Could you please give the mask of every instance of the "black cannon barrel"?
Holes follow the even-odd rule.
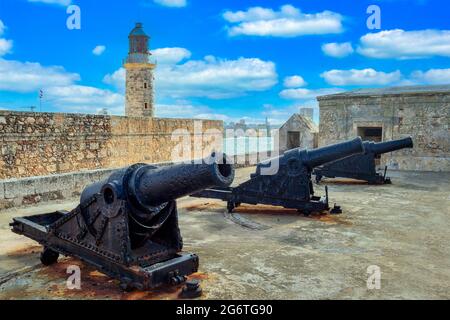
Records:
[[[214,152],[210,157],[194,161],[190,163],[183,163],[165,167],[161,167],[155,168],[151,166],[143,166],[135,171],[128,187],[129,192],[133,193],[135,198],[141,205],[148,206],[157,206],[172,200],[212,187],[225,187],[230,185],[234,178],[234,168],[227,160],[224,154],[222,159],[216,159],[216,155]]]
[[[319,148],[312,150],[308,150],[304,162],[308,167],[313,168],[324,164],[330,162],[338,160],[355,154],[359,154],[364,152],[364,148],[361,137],[354,138],[355,139]]]
[[[406,148],[413,148],[413,141],[411,137],[407,137],[407,138],[396,140],[389,141],[385,142],[376,143],[372,142],[366,142],[364,143],[366,151],[370,151],[376,154],[383,154],[388,152],[392,152],[398,150]]]

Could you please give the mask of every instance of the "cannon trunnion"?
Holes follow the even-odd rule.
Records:
[[[13,232],[24,235],[41,243],[45,247],[40,257],[43,264],[48,265],[56,262],[59,254],[76,257],[94,266],[104,273],[119,280],[123,289],[149,289],[164,284],[177,284],[183,282],[187,276],[198,270],[199,260],[196,254],[182,252],[183,243],[178,224],[176,199],[212,187],[228,187],[234,179],[234,168],[226,162],[225,155],[219,162],[214,152],[211,157],[191,163],[160,167],[142,164],[137,164],[115,172],[105,181],[92,184],[82,192],[80,204],[70,212],[62,211],[21,218],[15,218],[11,224]]]
[[[402,139],[378,143],[370,142],[364,142],[365,154],[355,155],[329,163],[315,169],[313,173],[315,175],[317,184],[321,181],[323,177],[335,178],[338,177],[349,178],[366,181],[370,184],[387,184],[391,183],[391,179],[386,177],[387,170],[387,166],[385,166],[383,174],[376,172],[375,158],[378,155],[406,148],[413,148],[413,142],[411,137]]]
[[[192,195],[193,197],[210,198],[215,198],[227,201],[227,207],[229,212],[242,203],[253,204],[264,204],[296,209],[305,214],[330,210],[328,199],[328,191],[324,197],[315,196],[310,174],[314,168],[325,163],[365,151],[360,137],[353,140],[313,150],[309,150],[297,148],[288,151],[282,156],[264,161],[257,165],[256,171],[249,180],[236,187],[218,188],[207,189]],[[331,212],[340,214],[340,208],[335,206]]]

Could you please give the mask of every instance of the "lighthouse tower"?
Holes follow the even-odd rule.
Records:
[[[153,94],[153,70],[156,65],[150,62],[149,38],[144,31],[141,23],[136,23],[136,25],[129,35],[129,52],[124,64],[126,71],[126,92],[125,115],[132,117],[154,117]]]

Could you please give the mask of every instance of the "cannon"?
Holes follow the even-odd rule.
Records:
[[[294,209],[306,215],[316,212],[330,210],[328,198],[328,188],[324,197],[315,196],[310,174],[314,168],[323,164],[355,154],[363,153],[364,148],[360,137],[353,140],[312,150],[298,148],[286,151],[282,156],[264,161],[257,165],[255,173],[251,175],[250,179],[236,187],[223,187],[206,189],[200,192],[192,194],[193,197],[220,199],[227,202],[227,208],[230,213],[238,206],[243,203],[256,205],[261,204],[271,205]],[[335,205],[329,213],[341,213],[341,208]]]
[[[234,167],[226,161],[226,156],[221,154],[222,160],[213,152],[210,157],[188,163],[181,163],[169,166],[156,166],[145,164],[137,164],[115,171],[104,181],[95,183],[85,188],[81,195],[80,204],[70,212],[62,211],[13,219],[11,226],[13,232],[26,236],[42,244],[44,248],[41,254],[41,262],[47,266],[57,262],[59,254],[75,257],[95,267],[101,272],[119,280],[121,287],[125,290],[137,289],[144,290],[167,284],[179,284],[184,282],[187,276],[198,270],[199,258],[195,254],[182,252],[183,243],[178,224],[176,199],[213,186],[225,187],[230,185],[234,178]]]
[[[340,177],[349,178],[366,181],[370,184],[391,184],[391,178],[386,177],[387,171],[387,166],[385,166],[383,174],[377,172],[375,162],[376,157],[382,154],[406,148],[413,148],[413,142],[410,136],[408,138],[377,143],[368,141],[364,143],[365,153],[360,155],[353,155],[346,158],[329,163],[317,168],[313,172],[317,183],[320,183],[323,177],[327,177],[331,178]]]

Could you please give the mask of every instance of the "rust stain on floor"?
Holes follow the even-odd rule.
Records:
[[[279,207],[267,205],[248,205],[244,204],[235,209],[234,212],[238,213],[247,214],[253,214],[276,215],[287,215],[298,216],[303,219],[310,219],[317,220],[328,223],[335,223],[347,225],[351,225],[352,223],[342,218],[337,215],[333,215],[328,213],[314,213],[310,215],[306,216],[299,212],[295,209],[290,209]]]
[[[184,206],[183,205],[183,209],[184,209],[191,212],[192,211],[202,211],[200,212],[207,211],[214,211],[212,212],[226,210],[226,204],[224,201],[223,203],[219,202],[205,202],[201,203],[195,203]]]
[[[349,226],[353,225],[353,223],[343,218],[339,215],[325,214],[321,214],[317,215],[313,215],[309,216],[309,218],[321,221],[322,222],[335,224],[339,224]]]
[[[42,247],[41,245],[37,245],[27,246],[19,245],[6,252],[6,255],[10,257],[21,256],[30,254],[39,253],[42,251]]]
[[[320,184],[327,184],[346,185],[368,185],[368,183],[367,181],[348,179],[344,178],[340,178],[338,179],[331,179],[333,180],[326,179],[321,181]]]
[[[338,215],[334,215],[327,213],[314,213],[310,215],[306,216],[294,209],[285,208],[276,206],[258,204],[258,205],[241,204],[240,206],[234,209],[233,213],[255,215],[261,214],[262,215],[287,216],[298,216],[299,218],[316,220],[327,223],[332,223],[352,226],[351,222],[342,218]],[[188,205],[183,208],[188,211],[221,211],[226,210],[226,207],[219,202],[204,202],[202,203],[197,203]]]
[[[108,276],[102,273],[90,266],[78,260],[72,258],[68,258],[54,265],[48,267],[44,267],[38,271],[38,277],[42,277],[51,283],[48,290],[52,298],[95,299],[109,299],[132,300],[170,300],[179,299],[179,295],[184,284],[176,286],[164,286],[147,291],[138,291],[126,292],[121,289],[119,285],[119,281]],[[76,289],[72,290],[67,288],[66,281],[69,276],[66,271],[70,265],[78,265],[82,271],[81,290]],[[208,280],[208,275],[201,273],[195,273],[188,277],[188,279]]]
[[[267,205],[252,205],[242,204],[242,205],[238,207],[233,211],[237,213],[254,214],[277,215],[300,215],[298,211],[295,209],[288,209],[280,207]]]

